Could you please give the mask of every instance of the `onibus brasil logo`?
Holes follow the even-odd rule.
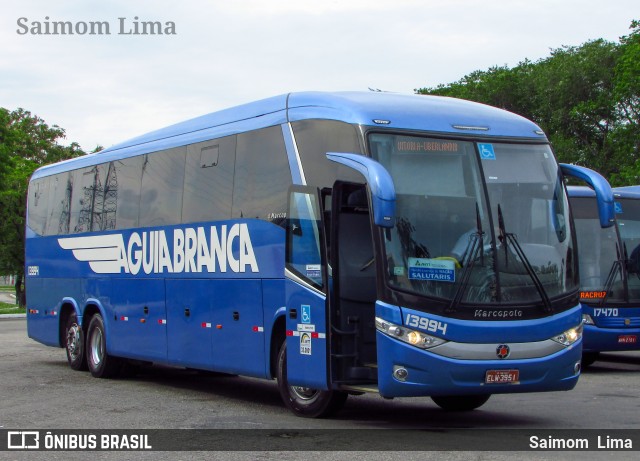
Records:
[[[125,273],[135,275],[141,273],[147,274],[192,272],[196,273],[207,272],[259,272],[247,224],[239,223],[229,226],[225,225],[221,226],[176,228],[172,231],[158,230],[131,233],[126,243],[123,233],[63,238],[57,240],[62,249],[72,251],[73,256],[79,261],[88,262],[91,269],[97,274],[118,274]]]

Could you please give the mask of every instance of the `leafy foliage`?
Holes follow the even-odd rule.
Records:
[[[587,42],[579,46],[566,46],[553,50],[548,58],[533,62],[526,60],[511,69],[504,67],[493,67],[485,71],[476,71],[451,84],[415,90],[419,94],[435,94],[472,100],[503,108],[533,120],[544,129],[552,143],[560,161],[579,164],[598,170],[614,185],[640,185],[640,21],[632,21],[630,35],[620,38],[620,43],[613,43],[600,39]]]
[[[77,143],[65,146],[59,144],[58,140],[64,138],[65,131],[57,126],[50,127],[41,119],[22,109],[11,111],[0,107],[0,274],[17,274],[16,289],[17,298],[23,306],[22,280],[24,275],[24,238],[26,203],[28,180],[35,169],[42,165],[78,156],[84,154]]]

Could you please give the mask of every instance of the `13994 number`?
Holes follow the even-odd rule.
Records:
[[[431,332],[436,333],[440,332],[444,336],[446,333],[448,324],[440,322],[436,320],[428,318],[413,314],[407,314],[405,321],[405,325],[409,327],[418,328]]]

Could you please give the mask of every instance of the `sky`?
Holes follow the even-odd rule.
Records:
[[[508,0],[178,0],[0,0],[0,106],[10,110],[22,108],[67,132],[61,144],[79,143],[86,152],[99,145],[106,147],[147,132],[206,113],[292,91],[331,91],[376,89],[411,94],[415,89],[453,82],[476,70],[486,70],[493,66],[514,66],[526,59],[534,61],[548,57],[552,49],[583,44],[598,37],[615,42],[628,33],[631,20],[640,18],[637,0]],[[45,34],[47,24],[53,33],[53,22],[70,22],[73,34]],[[163,34],[140,34],[144,22],[160,22]],[[101,29],[89,34],[91,23],[102,23]]]

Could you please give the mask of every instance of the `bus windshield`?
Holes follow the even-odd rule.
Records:
[[[487,304],[540,303],[541,298],[550,309],[549,300],[578,289],[575,250],[570,230],[567,197],[559,176],[558,166],[548,145],[489,143],[377,133],[368,136],[372,156],[386,167],[392,176],[396,190],[396,225],[384,235],[389,286],[423,296],[445,299],[454,308],[468,304]]]
[[[640,300],[640,200],[635,199],[616,198],[617,210],[616,219],[624,249],[629,259],[629,264],[625,267],[629,270],[628,279],[628,299],[636,301]]]
[[[622,303],[640,300],[640,200],[616,197],[616,217],[617,227],[601,229],[595,197],[577,197],[570,198],[576,230],[580,246],[580,262],[581,302],[596,304],[605,301],[609,303]]]
[[[572,197],[571,203],[576,232],[581,250],[579,263],[581,286],[581,300],[585,302],[599,303],[607,292],[606,298],[608,302],[622,302],[625,297],[624,288],[622,258],[622,249],[619,244],[617,231],[615,227],[601,229],[595,197]]]

